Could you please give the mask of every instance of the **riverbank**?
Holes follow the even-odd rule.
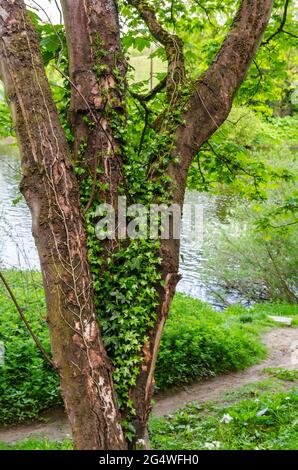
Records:
[[[179,387],[224,373],[242,370],[264,359],[266,355],[266,347],[260,342],[260,334],[276,324],[269,317],[269,315],[291,316],[293,326],[298,325],[298,306],[282,304],[262,304],[248,310],[240,306],[230,307],[221,313],[214,311],[208,304],[177,293],[173,303],[162,341],[156,369],[156,385],[158,391],[167,390],[174,386]],[[41,411],[61,405],[61,400],[57,376],[34,343],[2,284],[0,290],[0,338],[5,348],[5,363],[1,366],[0,385],[0,423],[5,424],[38,418]],[[20,272],[11,270],[4,273],[35,333],[46,351],[50,354],[48,331],[45,319],[45,303],[40,274],[36,272]]]

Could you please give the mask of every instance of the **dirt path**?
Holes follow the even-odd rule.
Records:
[[[268,376],[263,372],[263,368],[272,367],[294,368],[291,360],[292,354],[291,348],[294,343],[298,341],[298,328],[275,328],[266,333],[263,337],[263,342],[268,348],[269,353],[266,360],[243,371],[221,375],[209,379],[186,387],[176,393],[172,392],[162,393],[156,397],[157,401],[154,410],[155,416],[161,416],[174,411],[186,404],[193,401],[200,402],[204,402],[218,399],[224,394],[232,389],[236,389],[249,383],[260,380]]]
[[[161,416],[175,411],[184,405],[193,401],[202,402],[219,399],[224,394],[232,389],[236,389],[251,382],[258,381],[268,376],[262,371],[266,367],[278,367],[293,368],[292,353],[292,347],[296,343],[298,349],[298,328],[275,328],[266,333],[263,337],[263,341],[269,350],[268,358],[260,364],[251,367],[241,372],[225,374],[185,387],[181,391],[173,390],[161,393],[155,396],[156,404],[153,410],[154,416]],[[50,440],[56,440],[58,441],[71,436],[69,427],[66,415],[62,409],[57,409],[43,414],[43,421],[32,422],[0,429],[0,442],[13,443],[31,437],[46,437]]]

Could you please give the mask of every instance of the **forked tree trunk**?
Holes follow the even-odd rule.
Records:
[[[121,52],[119,22],[116,0],[62,0],[70,62],[70,77],[72,92],[70,115],[75,137],[72,159],[51,94],[40,55],[37,37],[22,0],[0,0],[0,72],[11,108],[21,152],[23,179],[21,188],[32,213],[33,232],[40,259],[45,291],[53,357],[60,377],[62,392],[77,449],[125,449],[127,444],[123,433],[112,380],[112,369],[102,342],[95,310],[90,269],[88,264],[85,229],[79,199],[79,185],[71,163],[78,158],[82,141],[87,148],[82,164],[92,169],[102,168],[108,189],[102,193],[102,200],[112,203],[117,211],[117,198],[119,186],[125,184],[123,173],[123,150],[120,141],[114,136],[115,116],[120,118],[116,125],[125,124],[125,80],[126,66]],[[200,147],[226,119],[236,92],[243,80],[263,34],[270,15],[272,0],[243,0],[230,32],[214,62],[206,73],[192,84],[192,90],[181,121],[173,135],[175,151],[166,170],[173,183],[169,203],[183,205],[188,169]],[[159,296],[155,325],[148,333],[148,340],[141,352],[142,362],[137,380],[130,393],[136,413],[134,447],[139,439],[145,439],[154,383],[154,371],[162,332],[179,277],[179,241],[171,239],[161,241],[161,248],[163,287],[157,287]],[[168,33],[159,23],[153,10],[145,0],[127,0],[136,9],[152,34],[165,48],[168,61],[167,94],[170,112],[172,102],[180,99],[179,93],[185,82],[182,40]],[[87,124],[86,117],[94,119],[91,127]],[[149,172],[149,178],[155,178],[154,172]]]

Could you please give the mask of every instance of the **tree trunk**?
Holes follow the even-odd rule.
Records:
[[[69,113],[70,120],[74,136],[74,156],[76,160],[88,169],[94,179],[94,185],[100,180],[101,185],[105,184],[108,189],[100,192],[100,202],[108,202],[117,210],[117,199],[119,187],[123,182],[122,156],[121,141],[115,137],[115,127],[123,127],[125,119],[126,63],[121,49],[119,21],[116,0],[107,0],[103,3],[91,0],[85,0],[82,7],[82,0],[61,0],[65,24],[69,58],[69,71],[71,83],[71,103]],[[98,195],[93,194],[94,201],[90,199],[86,204],[85,211],[90,208]],[[96,173],[98,169],[102,170],[104,176],[100,178]],[[84,151],[79,151],[84,145]]]
[[[126,445],[119,421],[112,380],[112,370],[101,340],[93,301],[92,280],[87,260],[86,238],[80,211],[77,182],[70,161],[67,145],[51,95],[41,59],[36,34],[26,12],[23,2],[2,0],[0,4],[0,30],[1,74],[14,120],[20,146],[23,177],[21,188],[32,214],[33,232],[40,259],[47,305],[47,318],[50,332],[53,357],[60,378],[62,394],[72,429],[75,448],[82,449],[124,449]]]
[[[194,82],[186,109],[182,116],[182,124],[177,126],[174,138],[174,151],[167,170],[172,182],[169,204],[178,204],[182,210],[185,194],[189,166],[200,148],[224,122],[230,112],[235,94],[243,81],[259,45],[270,17],[273,0],[242,0],[241,4],[232,24],[231,30],[223,44],[214,62],[208,70]],[[154,329],[149,334],[149,339],[143,350],[143,362],[136,385],[131,392],[136,410],[135,426],[136,430],[136,441],[141,440],[146,441],[146,433],[148,418],[152,407],[151,403],[154,387],[154,372],[162,331],[168,316],[170,304],[175,292],[176,286],[179,280],[179,264],[180,240],[162,240],[160,252],[162,260],[162,277],[165,283],[165,287],[159,289],[159,305],[157,309],[156,323]],[[154,12],[147,2],[138,0],[128,0],[139,12],[155,39],[165,46],[168,62],[167,91],[169,103],[171,107],[174,100],[180,101],[179,90],[188,85],[185,81],[183,50],[183,44],[175,36],[171,36],[158,22]],[[155,178],[155,173],[151,172],[148,177]],[[176,46],[173,53],[172,43]]]

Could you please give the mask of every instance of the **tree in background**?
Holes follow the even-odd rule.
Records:
[[[47,314],[54,365],[60,378],[62,393],[72,429],[76,449],[116,449],[135,448],[145,443],[154,383],[154,370],[161,336],[179,277],[179,240],[125,240],[117,239],[100,241],[96,236],[97,208],[100,203],[110,203],[118,214],[118,195],[126,195],[128,202],[148,205],[152,203],[183,204],[189,168],[201,147],[223,123],[229,114],[233,100],[252,62],[270,17],[273,0],[242,0],[229,32],[208,68],[198,78],[184,56],[183,37],[175,33],[175,16],[196,25],[196,17],[204,2],[172,2],[171,9],[163,9],[161,2],[100,0],[62,0],[66,43],[62,27],[53,34],[61,42],[55,69],[63,77],[66,88],[52,91],[45,70],[46,58],[40,54],[45,44],[41,39],[35,16],[28,13],[23,0],[0,0],[0,74],[10,106],[20,148],[23,178],[21,188],[32,214],[32,227],[40,259],[47,305]],[[137,32],[141,21],[152,41],[158,43],[167,61],[167,74],[149,94],[127,90],[127,62],[122,50],[120,21],[123,17]],[[144,118],[144,127],[140,133],[137,145],[133,136],[134,116],[131,112],[130,97],[137,101]],[[158,113],[154,107],[161,92],[164,103]],[[279,33],[291,34],[280,22]],[[227,13],[232,13],[234,7],[229,3]],[[271,31],[265,42],[276,33]],[[211,3],[208,16],[216,1]],[[147,106],[153,99],[152,110]]]

